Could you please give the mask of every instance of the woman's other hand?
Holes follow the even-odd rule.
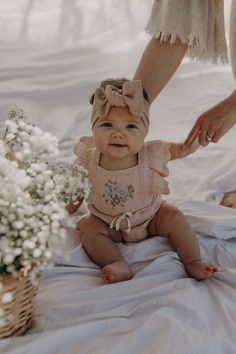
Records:
[[[211,108],[200,116],[196,121],[192,129],[189,134],[184,143],[186,146],[190,146],[196,137],[199,136],[199,143],[203,146],[207,146],[211,142],[217,143],[233,126],[236,122],[236,89],[231,95]]]

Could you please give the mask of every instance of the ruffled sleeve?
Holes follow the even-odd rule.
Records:
[[[77,157],[74,162],[75,163],[83,165],[86,169],[88,169],[90,160],[91,158],[92,150],[95,148],[94,139],[93,137],[89,137],[83,136],[75,146],[73,150],[74,152]]]
[[[171,157],[168,147],[168,143],[158,140],[154,141],[148,142],[148,150],[149,168],[150,190],[150,194],[168,194],[169,192],[168,183],[164,177],[167,177],[169,173],[167,166],[167,164]]]

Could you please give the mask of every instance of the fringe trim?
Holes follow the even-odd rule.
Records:
[[[180,34],[167,31],[159,30],[153,30],[152,26],[148,24],[145,29],[147,33],[151,35],[160,40],[161,44],[163,42],[170,41],[170,44],[173,45],[178,37],[183,44],[188,45],[188,50],[186,54],[189,57],[193,60],[203,62],[207,62],[215,64],[225,64],[229,62],[227,53],[215,53],[217,52],[210,53],[208,49],[204,47],[202,47],[200,43],[200,39],[196,36],[192,34],[188,36],[178,35]]]
[[[193,59],[205,62],[210,62],[215,64],[228,62],[227,49],[225,37],[224,20],[224,12],[223,0],[203,0],[203,2],[199,0],[154,0],[152,9],[149,20],[145,29],[147,33],[157,38],[162,42],[170,41],[170,45],[174,43],[177,37],[188,46],[187,56]],[[234,3],[236,0],[232,0]]]

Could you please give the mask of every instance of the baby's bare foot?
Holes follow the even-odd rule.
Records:
[[[218,267],[212,264],[204,263],[199,260],[194,261],[190,262],[186,265],[186,269],[189,275],[194,278],[198,280],[201,280],[210,278],[218,269]]]
[[[231,191],[233,192],[229,192],[225,193],[223,198],[221,202],[221,205],[226,206],[224,207],[236,208],[236,191]]]
[[[101,274],[102,278],[105,283],[113,283],[127,280],[133,277],[133,273],[132,272],[124,260],[119,260],[105,266],[101,269]]]

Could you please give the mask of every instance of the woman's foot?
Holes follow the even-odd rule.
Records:
[[[197,279],[197,280],[201,280],[211,278],[214,273],[218,270],[218,267],[212,264],[204,263],[199,260],[195,260],[191,262],[190,262],[185,266],[188,273],[191,277]]]
[[[128,280],[133,277],[133,273],[128,266],[125,261],[121,260],[119,260],[105,266],[101,269],[101,274],[102,278],[105,283],[113,283]]]
[[[233,191],[225,193],[223,198],[220,204],[226,207],[235,208],[236,208],[236,191]]]

